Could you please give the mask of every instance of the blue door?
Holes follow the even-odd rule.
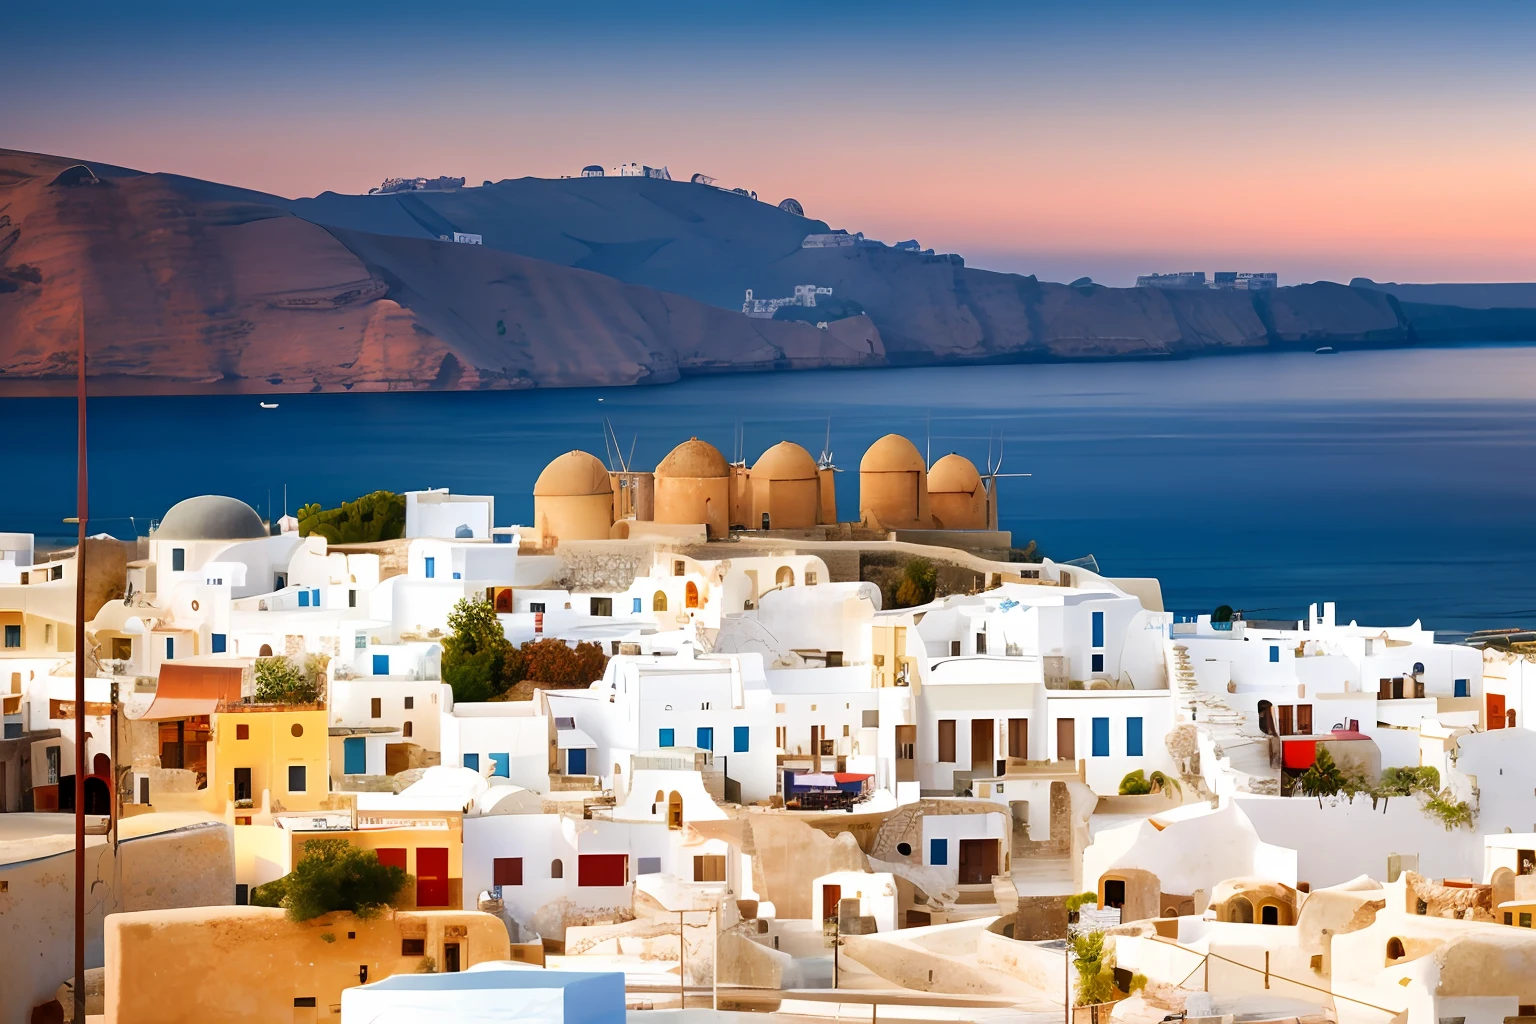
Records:
[[[344,741],[344,773],[348,775],[361,775],[366,774],[366,752],[365,739],[361,737],[346,737]]]
[[[493,768],[492,773],[493,777],[501,777],[506,778],[510,776],[509,764],[510,758],[508,753],[489,753],[489,757],[492,763]]]
[[[389,675],[389,655],[385,654],[374,654],[372,659],[373,665],[373,675]]]
[[[1109,757],[1109,719],[1105,717],[1094,717],[1092,721],[1092,755],[1096,757]]]
[[[567,775],[586,775],[587,750],[583,748],[570,748],[567,753]]]
[[[226,653],[226,634],[220,633],[213,633],[211,636],[211,653]]]
[[[701,749],[709,750],[713,751],[713,731],[712,727],[697,727],[697,741],[696,746]]]
[[[426,557],[424,560],[424,574],[426,578],[431,579],[435,578],[435,557]]]

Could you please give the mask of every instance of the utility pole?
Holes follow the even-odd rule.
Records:
[[[680,1010],[686,1008],[685,956],[686,952],[686,939],[684,921],[684,912],[679,909],[679,935],[680,943],[679,966],[679,982]]]
[[[75,764],[74,793],[75,826],[74,893],[74,958],[73,1007],[74,1021],[85,1021],[85,790],[86,748],[85,625],[85,548],[88,508],[87,480],[86,389],[86,342],[85,309],[82,301],[77,372],[77,534],[74,651],[75,687]]]

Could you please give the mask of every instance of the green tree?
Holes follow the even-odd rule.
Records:
[[[1348,776],[1337,765],[1328,749],[1320,746],[1313,764],[1298,777],[1296,785],[1304,795],[1317,797],[1321,807],[1323,797],[1337,795],[1349,782]]]
[[[257,703],[283,704],[304,704],[315,703],[323,699],[328,659],[325,655],[308,655],[302,662],[290,657],[280,656],[257,659],[255,663],[256,690],[255,699]]]
[[[1115,990],[1114,979],[1114,954],[1104,948],[1104,934],[1100,929],[1075,933],[1068,940],[1078,978],[1075,1005],[1084,1006],[1107,1002],[1113,998]]]
[[[937,572],[932,562],[925,558],[912,558],[906,563],[896,589],[894,607],[913,607],[927,603],[933,600],[936,590]]]
[[[402,894],[413,880],[401,867],[381,865],[375,851],[358,849],[343,839],[311,839],[304,843],[301,859],[288,875],[252,890],[251,905],[283,908],[292,921],[306,921],[330,912],[346,911],[364,919],[376,916],[388,907],[397,905]]]
[[[341,505],[334,509],[323,509],[317,502],[301,506],[297,514],[300,536],[306,537],[312,534],[322,536],[332,543],[363,543],[398,539],[404,536],[405,520],[405,499],[397,493],[380,490]]]
[[[484,701],[504,691],[521,679],[521,657],[508,639],[491,603],[482,599],[463,598],[457,602],[448,617],[450,633],[444,640],[441,663],[442,679],[452,688],[455,701],[474,702]]]

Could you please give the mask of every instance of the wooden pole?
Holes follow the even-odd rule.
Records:
[[[680,954],[679,959],[679,981],[680,1009],[686,1009],[685,967],[686,939],[684,921],[684,912],[679,910],[679,919]]]
[[[77,371],[77,531],[74,648],[75,692],[75,753],[74,972],[73,993],[74,1021],[85,1021],[85,788],[86,760],[85,617],[85,546],[88,513],[86,417],[86,353],[85,310],[82,302]]]

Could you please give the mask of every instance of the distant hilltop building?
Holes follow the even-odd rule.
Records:
[[[1277,287],[1277,274],[1272,272],[1228,272],[1214,272],[1208,284],[1205,272],[1183,272],[1143,275],[1136,279],[1136,288],[1156,288],[1174,290],[1197,289],[1248,290],[1272,289]]]
[[[450,241],[463,244],[483,245],[482,235],[478,234],[459,232],[454,232],[450,235],[447,234],[439,235],[439,239],[443,241]]]
[[[787,198],[778,203],[778,208],[783,211],[792,215],[801,217],[805,216],[802,204],[797,200],[793,198]]]
[[[656,168],[632,162],[628,164],[621,164],[616,171],[619,177],[640,177],[653,178],[672,181],[669,169],[665,166]],[[584,176],[587,171],[583,171]]]
[[[829,233],[815,233],[809,234],[801,241],[802,248],[816,248],[849,247],[853,246],[864,239],[862,233],[850,234],[845,231],[840,230]]]
[[[380,186],[369,190],[369,194],[388,194],[404,192],[428,190],[438,191],[462,188],[465,183],[465,177],[455,177],[441,176],[430,179],[424,177],[406,178],[386,178]]]
[[[600,165],[595,164],[588,165],[581,170],[580,177],[603,177],[605,173],[604,168]]]
[[[746,289],[742,312],[750,317],[756,318],[771,319],[781,307],[796,306],[811,308],[817,307],[817,296],[832,296],[833,288],[808,284],[795,286],[794,296],[769,299],[754,299],[753,289]]]

